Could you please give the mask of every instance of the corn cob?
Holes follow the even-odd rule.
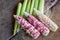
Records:
[[[23,18],[19,16],[14,15],[14,17],[17,21],[22,27],[23,28],[27,31],[27,33],[35,39],[38,38],[39,34],[40,35],[39,31],[38,31],[28,22]]]
[[[41,13],[37,10],[34,8],[35,15],[36,13],[40,21],[46,25],[51,31],[55,32],[58,28],[58,26],[49,18],[45,15]]]
[[[49,30],[44,24],[40,22],[34,17],[26,12],[23,13],[25,14],[27,21],[28,19],[28,22],[34,26],[43,36],[47,36],[48,35],[50,31]]]

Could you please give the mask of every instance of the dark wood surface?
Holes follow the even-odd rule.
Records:
[[[0,0],[0,40],[6,40],[12,35],[13,29],[14,19],[13,18],[13,14],[15,14],[16,10],[16,8],[19,1],[20,3],[20,0]],[[60,3],[59,3],[52,8],[52,12],[50,16],[50,17],[59,27],[59,29],[55,32],[50,32],[50,34],[46,37],[41,36],[37,39],[36,40],[60,40]],[[21,30],[15,37],[10,40],[35,40],[33,38],[32,38],[28,35],[27,35]]]
[[[13,14],[15,14],[16,9],[15,11],[17,4],[20,0],[16,1],[18,0],[0,0],[0,40],[7,40],[7,38],[8,38],[12,35],[13,27]]]

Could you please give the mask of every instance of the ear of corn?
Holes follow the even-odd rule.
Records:
[[[51,31],[55,32],[58,28],[58,26],[49,18],[45,15],[39,12],[38,10],[34,9],[34,11],[38,16],[41,22],[45,24]]]
[[[27,21],[28,19],[28,22],[34,26],[43,36],[47,36],[48,35],[50,31],[49,30],[43,23],[39,21],[33,16],[26,12],[23,13],[25,14]]]

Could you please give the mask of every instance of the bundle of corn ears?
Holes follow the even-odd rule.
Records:
[[[44,13],[47,12],[51,7],[54,6],[57,1],[57,0],[55,0],[55,2],[52,5],[47,8],[47,10],[44,11],[44,4],[45,4],[45,0],[24,0],[23,4],[20,3],[18,4],[17,11],[16,15],[14,17],[17,21],[15,21],[14,32],[13,35],[15,35],[18,32],[20,31],[18,29],[23,28],[24,30],[26,30],[29,35],[32,36],[35,39],[38,38],[41,33],[43,36],[47,36],[49,34],[50,30],[54,32],[58,29],[58,26],[48,17]],[[38,19],[34,17],[38,16]],[[27,20],[24,19],[25,16]],[[16,15],[18,15],[16,16]],[[40,19],[38,20],[38,19]],[[39,21],[39,20],[41,20]],[[17,22],[19,22],[17,23]],[[34,16],[33,16],[34,15]],[[50,29],[50,30],[49,29]]]

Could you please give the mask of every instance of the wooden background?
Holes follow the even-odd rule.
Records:
[[[14,22],[13,15],[15,14],[16,10],[16,8],[19,1],[20,3],[20,0],[0,0],[0,40],[6,40],[12,35]],[[55,32],[50,32],[50,34],[46,37],[41,36],[37,39],[36,40],[60,40],[60,1],[52,8],[52,12],[50,16],[50,17],[59,27],[59,29],[54,33]],[[10,40],[33,40],[35,39],[33,39],[27,35],[21,30],[15,37]],[[49,2],[48,1],[48,3],[49,3]]]

